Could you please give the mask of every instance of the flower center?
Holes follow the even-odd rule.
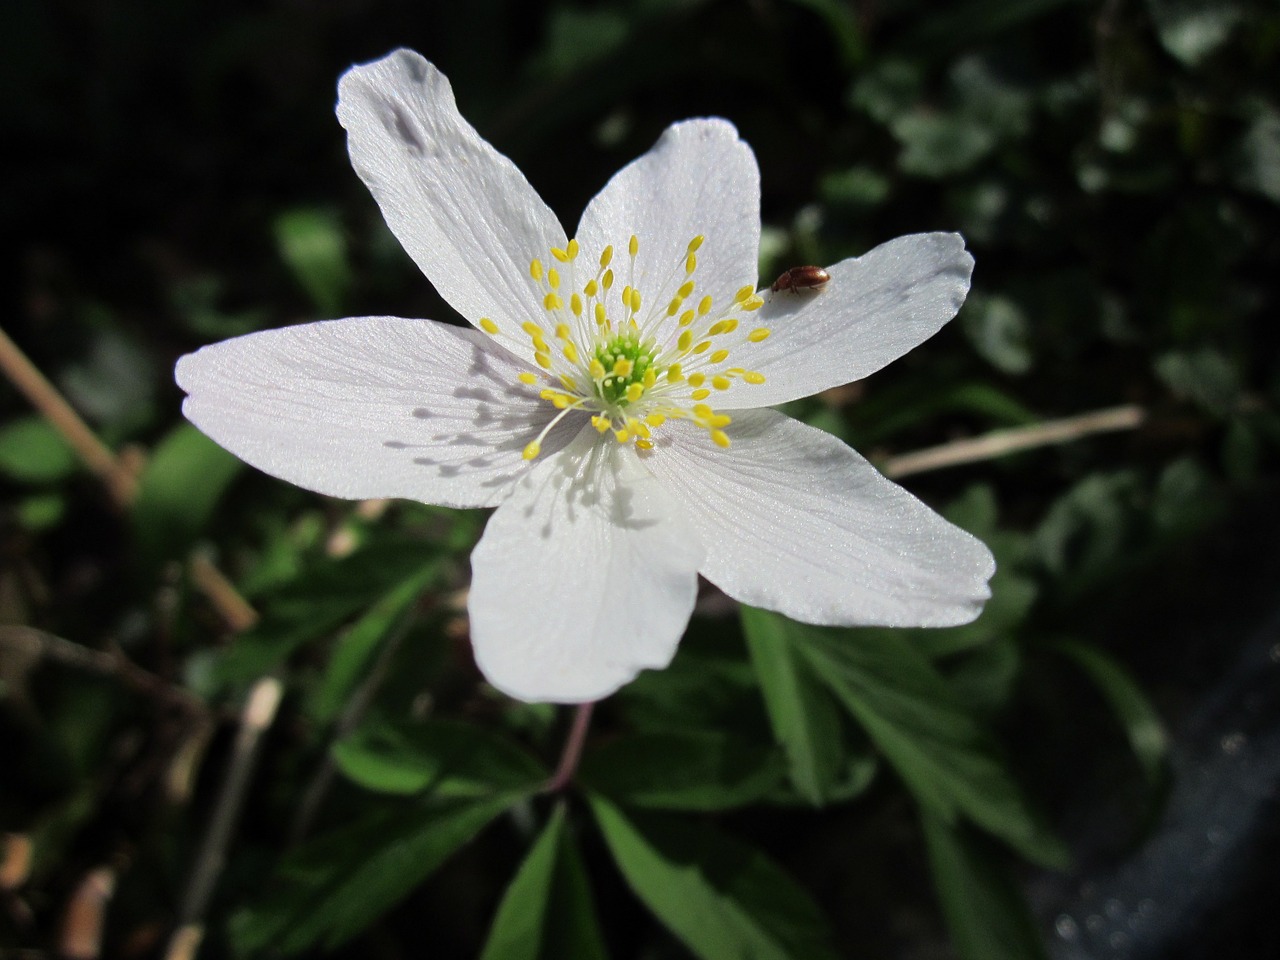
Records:
[[[659,297],[656,306],[639,290],[636,272],[639,239],[633,235],[627,244],[628,264],[614,268],[614,246],[605,246],[593,266],[584,267],[577,239],[551,251],[552,267],[535,258],[529,264],[529,274],[542,292],[539,320],[521,324],[527,343],[483,317],[478,326],[495,338],[517,341],[517,354],[526,354],[531,346],[535,368],[518,375],[521,383],[543,386],[540,396],[561,411],[524,450],[525,459],[535,459],[550,428],[573,409],[592,413],[591,422],[602,435],[610,432],[618,443],[632,443],[642,451],[653,448],[652,433],[668,419],[687,419],[706,430],[715,445],[728,448],[730,417],[717,413],[707,401],[715,393],[729,390],[738,383],[763,384],[763,375],[729,364],[730,353],[738,344],[763,341],[771,331],[763,327],[745,330],[742,319],[765,303],[752,286],[740,288],[729,303],[717,304],[711,294],[699,294],[696,276],[703,235],[689,241],[682,259],[652,280]],[[616,269],[626,277],[619,289]]]

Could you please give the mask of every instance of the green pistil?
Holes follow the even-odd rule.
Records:
[[[596,346],[595,357],[607,373],[605,377],[596,383],[596,393],[606,405],[621,409],[631,403],[627,396],[628,388],[635,384],[643,384],[647,373],[654,364],[654,352],[652,343],[641,343],[633,330],[616,334],[606,342]],[[630,369],[626,376],[613,373],[619,360],[629,361]]]

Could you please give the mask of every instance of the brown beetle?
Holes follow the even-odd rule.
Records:
[[[830,281],[830,274],[822,267],[808,265],[793,267],[783,272],[774,282],[769,289],[774,293],[787,290],[797,293],[801,291],[818,291]]]

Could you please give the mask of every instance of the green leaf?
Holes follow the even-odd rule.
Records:
[[[171,431],[154,450],[139,480],[139,490],[132,514],[133,525],[142,553],[153,563],[182,554],[205,529],[219,500],[231,482],[246,467],[243,462],[216,444],[193,426],[185,423]]]
[[[293,581],[267,594],[253,597],[262,616],[258,624],[237,638],[235,643],[221,654],[213,673],[219,684],[241,684],[275,668],[303,644],[325,636],[368,607],[383,600],[390,604],[412,590],[407,584],[421,576],[428,582],[446,569],[435,544],[397,539],[372,544],[340,559],[325,557],[303,569]],[[351,664],[344,663],[342,675],[334,679],[335,688],[346,681]],[[350,655],[353,662],[358,657],[363,639],[359,634]]]
[[[515,789],[532,789],[548,779],[548,772],[519,746],[486,729],[457,721],[438,720],[422,726],[366,725],[349,737],[334,744],[332,751],[336,766],[345,776],[367,789],[381,793],[411,795],[431,789],[434,794],[446,796],[482,796]]]
[[[0,473],[11,479],[27,483],[47,483],[59,480],[74,472],[78,464],[75,453],[58,431],[43,418],[36,416],[26,416],[11,421],[0,430]]]
[[[581,779],[610,797],[634,806],[663,809],[708,811],[748,805],[772,793],[783,779],[785,768],[779,752],[728,734],[712,731],[637,734],[613,741],[587,755],[581,766]]]
[[[557,807],[550,820],[509,886],[497,912],[480,960],[558,960],[563,957],[578,960],[604,960],[606,954],[585,872],[578,854],[565,829],[565,811],[563,805]]]
[[[924,833],[935,884],[956,951],[963,960],[1036,960],[1045,956],[1044,945],[1026,905],[1017,888],[995,856],[980,839],[969,835],[970,831],[927,813],[923,818]]]
[[[861,631],[827,629],[798,624],[774,614],[758,612],[779,621],[777,629],[811,665],[816,674],[860,724],[924,809],[950,823],[962,815],[1008,842],[1029,858],[1053,867],[1065,864],[1066,853],[1060,842],[1045,829],[1000,758],[991,738],[929,661],[901,632],[882,630],[869,637]]]
[[[601,796],[590,797],[593,812],[618,867],[637,896],[693,952],[706,960],[825,960],[834,956],[823,917],[805,892],[759,851],[722,835],[707,826],[670,818],[651,817],[633,822]]]
[[[267,948],[286,955],[297,954],[317,944],[331,950],[359,932],[419,884],[498,815],[528,794],[524,791],[471,800],[454,798],[376,814],[358,823],[311,842],[285,859],[279,870],[280,885],[265,902],[243,909],[232,918],[230,933],[235,953],[248,956]]]
[[[815,806],[833,800],[843,763],[842,734],[837,708],[826,689],[813,677],[810,668],[786,637],[782,619],[742,605],[740,614],[750,655],[759,680],[775,735],[785,750],[790,766],[790,777],[800,795]]]
[[[345,235],[339,217],[333,212],[320,209],[296,209],[282,214],[275,220],[274,231],[281,256],[293,271],[295,277],[323,316],[333,317],[341,315],[342,307],[351,284],[352,273],[348,262]]]
[[[962,328],[976,351],[988,362],[1003,373],[1014,375],[1024,374],[1031,369],[1033,361],[1031,349],[1031,326],[1025,313],[1017,303],[1007,296],[976,293],[970,295],[961,314]]]
[[[353,690],[362,678],[377,649],[393,634],[406,628],[413,615],[413,607],[427,585],[439,576],[440,565],[433,562],[416,571],[388,591],[357,621],[339,639],[321,684],[314,692],[309,704],[309,712],[321,724],[332,720],[344,706]]]
[[[1081,668],[1095,685],[1124,729],[1125,735],[1149,785],[1153,788],[1164,787],[1168,774],[1168,738],[1160,718],[1138,685],[1119,663],[1101,650],[1068,641],[1059,641],[1052,648]]]

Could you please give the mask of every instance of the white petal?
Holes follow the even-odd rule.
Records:
[[[656,434],[664,438],[646,460],[647,467],[687,505],[693,528],[708,550],[701,573],[731,596],[747,604],[773,609],[802,622],[839,625],[938,626],[960,624],[976,618],[989,594],[987,581],[995,569],[991,553],[980,541],[950,523],[884,476],[838,439],[769,409],[739,413],[728,430],[733,445],[725,451],[711,445],[700,430],[683,422],[669,422]]]
[[[532,257],[547,258],[549,247],[565,247],[564,229],[516,166],[480,137],[458,111],[448,79],[429,62],[410,50],[399,50],[378,61],[350,69],[340,81],[337,114],[347,133],[352,165],[373,194],[390,229],[442,296],[472,324],[487,316],[523,344],[528,341],[518,328],[526,320],[542,321],[542,294],[527,272]]]
[[[556,411],[515,379],[523,366],[477,331],[422,320],[372,317],[320,322],[251,334],[205,347],[178,360],[176,381],[189,394],[182,411],[199,429],[240,458],[274,476],[327,495],[350,498],[399,497],[455,507],[490,506],[502,501],[515,478],[528,469],[522,450]],[[560,424],[543,442],[544,450],[555,451],[568,442],[582,422]]]
[[[734,352],[734,363],[765,375],[763,385],[739,385],[716,401],[717,408],[731,409],[773,405],[806,396],[865,377],[924,342],[956,315],[968,291],[973,262],[959,234],[932,233],[904,236],[878,246],[861,257],[849,259],[828,268],[832,280],[821,290],[766,292],[767,304],[743,321],[747,326],[771,328],[772,334],[760,344],[745,344]]]
[[[584,251],[594,258],[608,243],[615,246],[614,268],[620,285],[629,283],[643,291],[642,316],[651,309],[663,311],[684,280],[687,245],[696,235],[706,236],[697,254],[698,265],[693,278],[697,287],[689,305],[694,307],[706,293],[726,308],[739,288],[756,283],[759,237],[759,173],[754,154],[729,122],[717,119],[690,120],[670,126],[650,151],[620,170],[586,207],[576,236]],[[639,238],[635,277],[628,272],[627,245],[632,234]]]
[[[640,670],[666,667],[674,653],[693,608],[702,547],[690,533],[684,513],[637,461],[634,450],[602,439],[588,426],[569,446],[516,483],[512,497],[494,513],[472,555],[473,577],[469,600],[472,639],[477,662],[490,684],[523,701],[573,703],[600,699],[634,678]]]

